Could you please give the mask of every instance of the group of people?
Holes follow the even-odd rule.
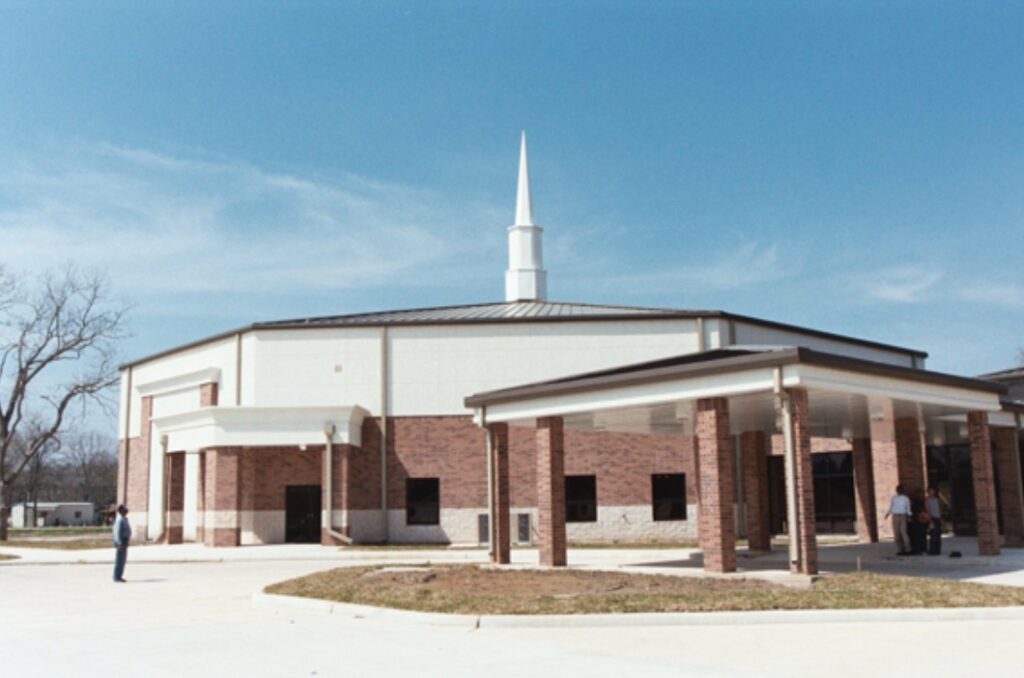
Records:
[[[932,555],[940,555],[942,530],[940,497],[936,486],[929,486],[926,497],[921,497],[919,493],[912,499],[906,494],[902,485],[898,485],[885,517],[892,520],[894,538],[898,551],[897,555],[903,556],[927,554]]]

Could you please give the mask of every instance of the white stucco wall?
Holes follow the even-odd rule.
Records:
[[[809,335],[794,331],[740,322],[734,322],[733,327],[733,337],[736,345],[769,345],[800,346],[821,351],[888,364],[914,368],[913,359],[908,353],[861,345],[856,343]]]

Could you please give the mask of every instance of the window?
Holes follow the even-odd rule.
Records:
[[[685,474],[654,474],[651,476],[652,482],[652,516],[654,521],[687,520],[686,483]]]
[[[406,482],[406,525],[439,525],[439,507],[440,501],[439,478],[408,478]]]
[[[75,511],[74,514],[74,518],[79,519],[82,517],[82,512],[80,511]]]
[[[597,522],[596,476],[591,475],[583,476],[565,476],[565,496],[566,522]]]
[[[530,514],[526,513],[519,513],[517,519],[517,539],[518,543],[530,543],[531,539],[530,520]]]

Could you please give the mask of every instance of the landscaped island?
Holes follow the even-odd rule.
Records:
[[[497,569],[470,565],[416,566],[370,566],[333,569],[274,584],[264,589],[268,593],[419,611],[470,614],[547,614],[726,611],[1015,606],[1024,605],[1024,589],[942,580],[861,573],[830,576],[815,581],[807,588],[795,588],[753,579],[726,579],[572,570]]]

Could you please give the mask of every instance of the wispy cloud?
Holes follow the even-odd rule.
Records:
[[[944,276],[943,271],[921,265],[911,264],[887,268],[872,272],[860,278],[860,284],[871,298],[880,300],[901,303],[912,303],[921,301],[924,297]]]
[[[779,245],[748,242],[738,246],[733,250],[706,257],[694,257],[695,263],[673,267],[669,267],[611,276],[608,283],[616,286],[627,285],[639,288],[646,286],[684,286],[694,292],[734,290],[777,280],[798,274],[801,268],[801,260],[797,257],[785,260],[779,255]]]
[[[970,282],[959,288],[959,295],[963,300],[1011,309],[1024,309],[1024,288],[1020,285],[1010,282],[999,283],[995,282]]]
[[[273,173],[241,162],[187,157],[102,144],[78,144],[68,149],[0,168],[0,263],[19,269],[43,269],[67,262],[108,271],[117,286],[137,294],[180,294],[285,289],[292,291],[358,289],[389,285],[445,285],[491,273],[475,263],[482,253],[501,249],[502,228],[488,228],[503,222],[503,214],[489,205],[458,203],[425,189],[381,182],[349,174],[327,179]]]

